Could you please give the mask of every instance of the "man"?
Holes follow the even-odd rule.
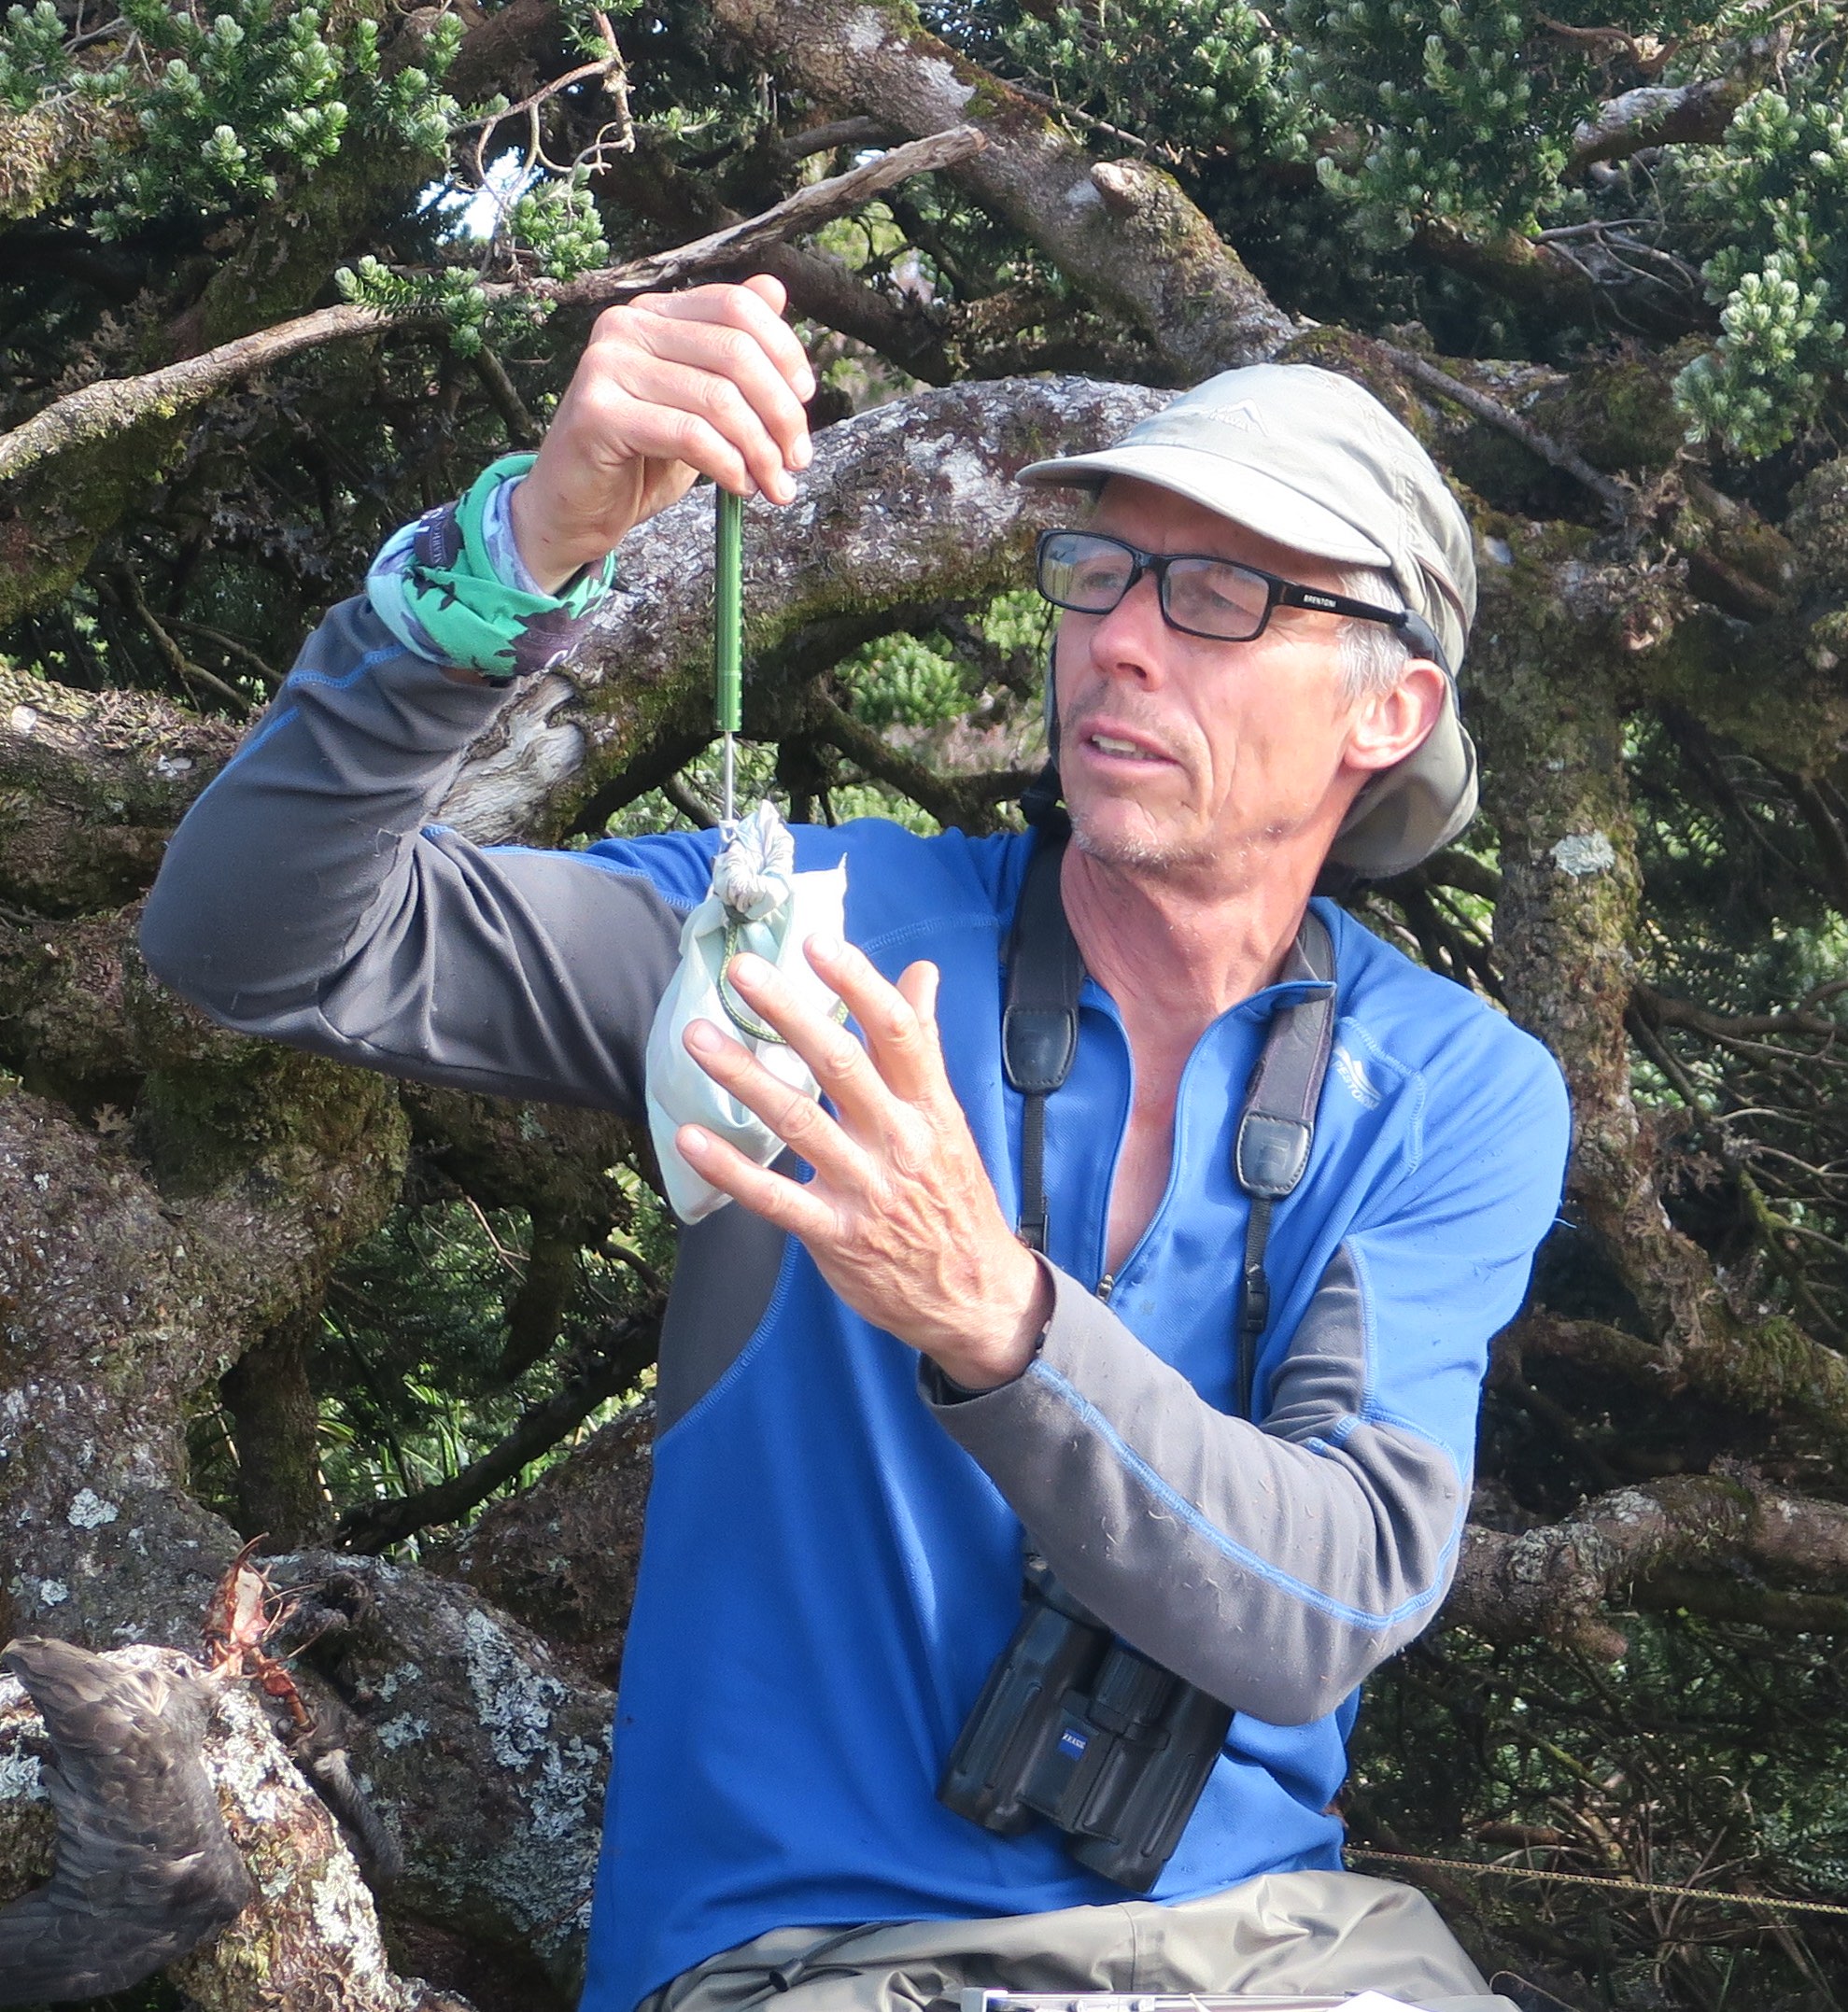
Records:
[[[1455,1567],[1487,1339],[1514,1314],[1557,1199],[1568,1124],[1559,1076],[1539,1047],[1463,991],[1417,969],[1310,892],[1326,862],[1396,871],[1455,835],[1475,800],[1452,682],[1474,598],[1469,527],[1418,443],[1361,388],[1319,371],[1264,368],[1219,378],[1107,452],[1026,472],[1099,493],[1041,556],[1040,584],[1063,607],[1054,673],[1059,771],[1073,830],[1056,885],[1086,971],[1070,1076],[1044,1103],[1045,1256],[1021,1241],[1023,1102],[1003,1080],[1004,963],[1033,837],[923,839],[877,821],[797,834],[799,867],[848,863],[847,944],[811,941],[809,961],[850,1007],[860,1036],[802,1011],[769,966],[739,959],[736,991],[811,1063],[833,1113],[778,1086],[722,1029],[695,1029],[688,1051],[783,1137],[812,1175],[758,1167],[695,1128],[677,1141],[695,1169],[738,1200],[685,1233],[663,1344],[655,1479],[623,1681],[585,2007],[710,2012],[799,1989],[811,2005],[919,2004],[969,1982],[1055,1989],[1339,1991],[1375,1986],[1431,2004],[1487,1988],[1418,1895],[1341,1872],[1337,1794],[1360,1679],[1430,1620]],[[642,301],[603,316],[541,449],[387,544],[363,598],[329,615],[266,717],[176,834],[143,933],[149,965],[228,1024],[412,1076],[640,1112],[643,1041],[712,860],[712,835],[670,835],[570,853],[480,850],[425,822],[515,671],[590,611],[624,534],[706,476],[784,504],[808,459],[809,368],[769,279]],[[1024,1542],[1104,1624],[1236,1713],[1197,1808],[1146,1901],[1084,1868],[1051,1826],[997,1836],[936,1799],[945,1760],[1019,1614]],[[1234,1345],[1250,1201],[1229,1161],[1234,1126],[1277,1015],[1332,996],[1337,1018],[1306,1171],[1272,1214],[1248,1420]]]

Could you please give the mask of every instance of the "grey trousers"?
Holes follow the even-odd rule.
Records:
[[[921,2012],[955,2006],[958,1991],[972,1985],[1017,1992],[1180,1992],[1335,1998],[1373,1989],[1433,2012],[1516,2012],[1510,2001],[1496,1996],[1426,1898],[1407,1886],[1345,1872],[1311,1871],[1261,1876],[1206,1898],[1172,1906],[1136,1901],[995,1919],[876,1924],[850,1931],[790,1928],[772,1931],[696,1965],[642,2001],[637,2012]]]

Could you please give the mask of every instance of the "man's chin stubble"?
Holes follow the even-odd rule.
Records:
[[[1203,849],[1172,839],[1164,839],[1151,833],[1102,835],[1089,824],[1082,812],[1073,812],[1073,841],[1080,852],[1099,865],[1129,872],[1163,878],[1192,872],[1215,863],[1220,854],[1212,848]]]

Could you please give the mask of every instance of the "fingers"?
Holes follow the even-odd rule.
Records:
[[[860,1027],[864,1047],[802,1002],[783,976],[764,961],[748,955],[734,959],[727,975],[746,1001],[791,1045],[835,1103],[849,1131],[862,1138],[894,1139],[897,1115],[893,1100],[935,1111],[949,1090],[935,1023],[936,966],[925,964],[911,965],[895,988],[859,950],[817,935],[803,947],[811,966],[840,999]]]
[[[936,964],[927,961],[921,961],[907,967],[899,976],[896,988],[911,1007],[921,1025],[933,1040],[937,1034],[936,1003],[940,984],[940,972]]]
[[[835,1226],[834,1212],[805,1185],[756,1164],[726,1141],[696,1125],[683,1125],[675,1134],[675,1145],[693,1168],[709,1182],[767,1221],[804,1241],[826,1237]]]
[[[700,1020],[688,1025],[684,1037],[686,1049],[704,1071],[811,1164],[823,1181],[839,1184],[857,1182],[865,1173],[865,1156],[842,1128],[810,1097],[771,1075],[741,1044],[725,1034],[711,1022]]]
[[[803,401],[814,395],[815,380],[799,341],[782,317],[784,291],[775,278],[760,274],[748,284],[703,287],[674,294],[646,295],[602,313],[540,448],[537,463],[513,494],[515,532],[525,562],[547,592],[617,544],[631,528],[679,499],[701,473],[736,493],[787,503],[796,494],[793,475],[812,458]]]
[[[626,356],[622,388],[636,404],[638,421],[671,426],[688,419],[698,425],[689,443],[669,440],[694,449],[680,456],[697,467],[701,434],[719,442],[740,471],[745,491],[781,502],[793,500],[796,491],[790,471],[805,468],[812,457],[804,407],[752,337],[663,317],[638,325],[630,333],[646,349]],[[722,468],[701,469],[723,481]]]
[[[675,443],[671,418],[682,415],[702,422],[735,451],[743,486],[782,502],[794,499],[790,471],[805,467],[811,457],[804,401],[814,394],[814,377],[799,343],[762,289],[749,286],[705,287],[672,295],[644,296],[601,316],[583,367],[594,373],[606,373],[613,385],[636,402],[661,408],[669,428],[668,444],[708,444],[696,429]],[[703,471],[726,481],[727,466],[709,450]],[[766,276],[764,286],[780,295],[782,288]]]
[[[777,367],[798,401],[805,403],[815,395],[815,380],[806,351],[783,317],[785,295],[782,283],[769,274],[757,274],[736,287],[719,286],[694,288],[670,295],[640,297],[665,313],[680,317],[734,326],[753,336]]]
[[[939,973],[934,964],[920,962],[908,967],[896,987],[883,978],[859,950],[831,938],[815,936],[804,948],[811,964],[846,1006],[862,1031],[868,1051],[881,1077],[898,1097],[913,1104],[933,1104],[947,1089],[935,1012]]]

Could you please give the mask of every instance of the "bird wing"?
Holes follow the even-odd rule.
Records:
[[[253,1897],[249,1874],[229,1834],[201,1756],[207,1712],[203,1684],[178,1670],[133,1667],[63,1641],[24,1637],[0,1653],[0,1667],[17,1676],[39,1710],[53,1754],[43,1780],[58,1822],[54,1869],[50,1880],[0,1911],[0,2006],[84,1999],[124,1989],[177,1959],[229,1923]]]

